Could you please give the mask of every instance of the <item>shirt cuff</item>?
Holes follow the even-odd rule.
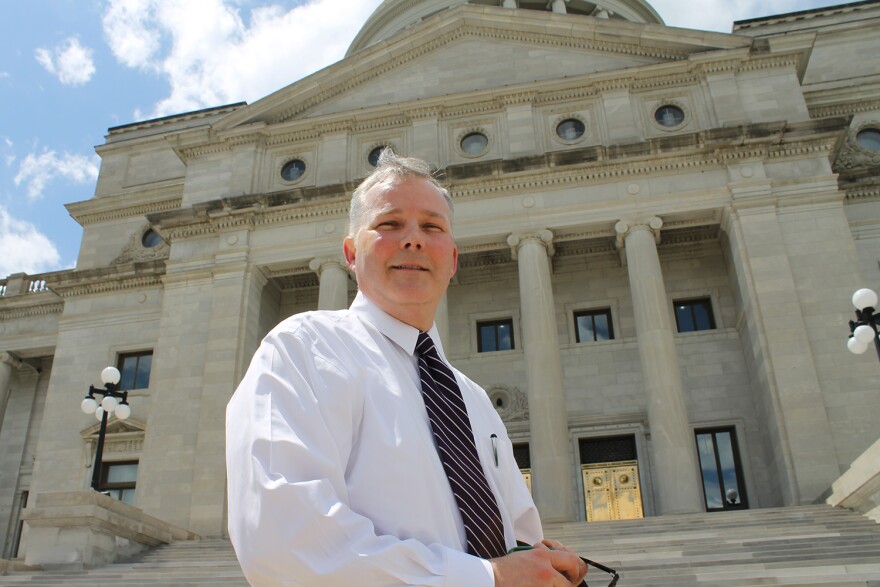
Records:
[[[490,561],[462,552],[449,550],[447,558],[447,575],[443,584],[448,587],[495,587],[494,574]]]

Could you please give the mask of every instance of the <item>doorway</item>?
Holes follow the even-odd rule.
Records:
[[[645,517],[643,511],[636,444],[634,435],[597,438],[584,438],[579,440],[580,458],[584,492],[584,502],[587,521],[597,521],[635,519]]]

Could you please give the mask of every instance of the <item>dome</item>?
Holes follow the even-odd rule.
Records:
[[[530,0],[384,0],[368,19],[348,49],[347,56],[395,34],[410,26],[446,9],[463,4],[494,6],[530,10],[560,12],[604,18],[620,19],[632,22],[641,23],[664,24],[658,13],[645,0]]]

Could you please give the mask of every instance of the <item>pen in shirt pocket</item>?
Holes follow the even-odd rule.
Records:
[[[490,437],[492,445],[492,450],[495,467],[499,467],[499,462],[497,444],[497,435],[493,433]]]

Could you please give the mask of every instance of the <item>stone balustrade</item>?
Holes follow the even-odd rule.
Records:
[[[138,508],[95,491],[42,493],[38,495],[35,505],[24,510],[22,517],[28,527],[28,537],[25,565],[47,569],[84,569],[100,567],[114,562],[118,556],[127,556],[145,548],[175,541],[200,539],[195,533],[146,514]]]

